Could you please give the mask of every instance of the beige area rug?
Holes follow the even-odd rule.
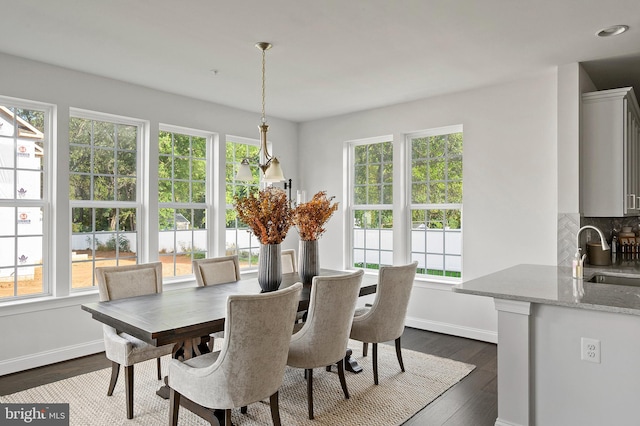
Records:
[[[330,373],[320,369],[314,369],[314,406],[315,420],[310,421],[307,416],[306,383],[301,369],[287,369],[280,392],[280,412],[283,425],[301,425],[326,426],[347,425],[353,426],[392,425],[401,424],[471,372],[476,366],[403,349],[403,357],[406,373],[400,372],[394,346],[378,345],[380,385],[374,386],[371,362],[371,345],[368,357],[362,358],[362,344],[354,342],[349,345],[364,371],[359,374],[348,373],[346,378],[351,398],[345,401],[339,382],[335,366]],[[162,383],[156,379],[155,361],[148,361],[135,365],[134,419],[126,420],[124,381],[122,371],[112,397],[105,396],[110,376],[110,369],[101,370],[5,396],[0,396],[0,403],[70,403],[70,424],[80,426],[105,425],[143,425],[154,426],[168,424],[168,400],[163,400],[154,393]],[[271,425],[269,405],[267,400],[249,405],[247,415],[241,414],[239,409],[233,411],[233,423],[238,426]],[[209,424],[182,407],[178,424],[184,426]],[[163,373],[167,371],[167,359],[163,359]]]

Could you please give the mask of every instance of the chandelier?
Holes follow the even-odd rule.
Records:
[[[262,106],[261,123],[258,127],[260,131],[260,150],[264,163],[257,164],[263,172],[263,182],[277,182],[284,181],[285,178],[278,159],[270,154],[268,150],[267,141],[268,124],[266,123],[265,108],[265,52],[272,47],[272,44],[267,42],[258,42],[255,46],[262,51]],[[239,167],[235,179],[241,181],[252,181],[253,179],[248,158],[244,158]]]

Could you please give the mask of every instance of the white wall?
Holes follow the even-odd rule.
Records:
[[[226,134],[254,139],[258,138],[259,113],[244,111],[53,66],[0,53],[0,95],[48,103],[57,105],[57,139],[58,149],[57,168],[68,169],[68,119],[70,107],[78,108],[148,120],[152,141],[160,123],[219,133],[223,142]],[[102,339],[101,327],[88,313],[81,311],[80,304],[97,299],[97,293],[89,296],[74,296],[16,306],[0,305],[0,375],[44,364],[99,351]],[[284,120],[268,117],[270,126],[269,138],[287,176],[297,180],[297,124]],[[53,226],[58,243],[57,253],[70,253],[69,222],[59,219]],[[69,283],[68,256],[54,257],[57,279]],[[220,166],[220,205],[224,205],[224,145],[220,145],[218,159]],[[54,211],[69,211],[69,200],[63,197],[55,202]],[[53,183],[59,187],[59,194],[68,194],[68,181],[58,180]],[[149,182],[149,194],[157,194],[157,180]],[[284,245],[295,246],[297,237],[294,232]],[[224,238],[220,238],[218,249],[224,250]],[[217,223],[224,225],[224,210]],[[149,230],[152,239],[154,234],[153,223]],[[214,90],[203,86],[202,91]],[[151,259],[157,254],[148,254]]]
[[[396,142],[401,142],[404,134],[426,129],[462,124],[464,133],[463,279],[470,279],[521,263],[556,264],[557,192],[557,76],[554,72],[500,85],[300,124],[299,140],[301,157],[301,186],[310,194],[323,189],[343,202],[343,149],[345,141],[392,134]],[[449,286],[417,282],[410,305],[408,325],[496,342],[496,313],[491,299],[449,292]],[[345,255],[342,244],[344,217],[337,213],[328,224],[327,231],[320,241],[322,265],[333,268],[343,268]],[[397,263],[406,261],[400,252],[396,256]]]

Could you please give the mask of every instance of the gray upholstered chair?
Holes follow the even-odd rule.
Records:
[[[128,419],[133,418],[133,392],[134,388],[133,369],[134,364],[156,358],[158,379],[162,378],[159,357],[172,353],[173,345],[155,347],[125,333],[119,333],[113,328],[103,324],[103,329],[106,357],[112,361],[112,373],[107,395],[112,396],[117,381],[121,365],[124,366],[125,376],[126,410]],[[159,261],[155,263],[109,267],[97,267],[95,270],[101,302],[162,292],[162,265]]]
[[[407,265],[399,266],[385,266],[380,268],[375,300],[371,307],[357,309],[354,317],[350,335],[351,339],[363,341],[363,356],[367,356],[367,344],[372,342],[373,350],[373,361],[374,383],[378,385],[377,344],[383,342],[395,340],[396,353],[401,370],[405,372],[401,351],[401,336],[404,330],[406,312],[416,272],[417,261]]]
[[[294,273],[298,272],[297,268],[297,264],[296,253],[294,249],[281,250],[281,257],[282,273]],[[302,311],[297,313],[296,318],[296,322],[306,320],[307,311]]]
[[[344,373],[344,358],[346,353],[349,333],[362,279],[363,271],[359,271],[350,274],[337,276],[317,276],[313,278],[310,294],[310,299],[307,319],[305,323],[295,325],[299,330],[292,336],[289,351],[287,366],[305,369],[307,381],[308,407],[309,419],[313,419],[313,369],[337,364],[340,381],[346,400],[349,396]]]
[[[297,272],[296,255],[294,249],[281,250],[281,255],[282,273],[290,273]]]
[[[193,270],[198,286],[205,286],[233,282],[240,280],[240,272],[238,256],[235,255],[195,260],[192,261]]]
[[[244,407],[270,396],[271,413],[274,425],[280,425],[278,401],[278,390],[282,383],[295,315],[299,302],[302,284],[297,283],[292,286],[278,291],[259,294],[228,296],[225,329],[227,334],[221,350],[193,358],[183,362],[172,358],[169,366],[170,408],[170,424],[176,426],[181,395],[206,408],[225,410],[226,425],[231,425],[231,408]]]
[[[195,277],[196,277],[197,285],[201,287],[238,281],[240,278],[239,260],[237,255],[231,255],[221,257],[193,260],[192,265]],[[210,334],[208,346],[210,350],[213,350],[214,338],[224,338],[224,330]]]

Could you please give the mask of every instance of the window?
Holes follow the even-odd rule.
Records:
[[[49,292],[48,282],[45,278],[44,269],[48,266],[45,234],[49,215],[48,172],[50,125],[53,108],[50,106],[0,97],[0,300],[28,296],[45,294]]]
[[[193,259],[207,258],[207,193],[206,186],[208,165],[207,158],[207,147],[211,146],[212,136],[189,134],[185,131],[160,130],[159,135],[159,158],[158,162],[159,184],[159,257],[163,264],[163,273],[165,277],[190,275],[192,271],[191,263]]]
[[[138,262],[138,223],[140,207],[139,148],[144,123],[125,118],[93,113],[72,109],[69,125],[69,158],[70,202],[72,210],[72,289],[95,286],[94,267],[134,264]]]
[[[244,269],[257,267],[259,248],[259,241],[250,231],[249,227],[238,219],[233,204],[233,196],[238,195],[244,195],[251,191],[258,191],[260,179],[259,159],[259,147],[256,142],[235,138],[235,141],[227,140],[226,145],[226,232],[225,241],[226,255],[238,254],[240,263],[240,267]],[[249,161],[254,179],[250,182],[235,181],[234,177],[241,162],[246,157]]]
[[[410,202],[411,228],[410,235],[412,260],[418,261],[418,273],[430,276],[440,276],[460,278],[462,271],[462,172],[463,136],[461,127],[447,128],[407,136],[410,156]]]
[[[349,212],[353,233],[351,237],[351,265],[358,268],[378,270],[381,265],[393,265],[393,144],[387,137],[379,140],[369,140],[349,143],[350,172],[349,199],[350,208]]]

